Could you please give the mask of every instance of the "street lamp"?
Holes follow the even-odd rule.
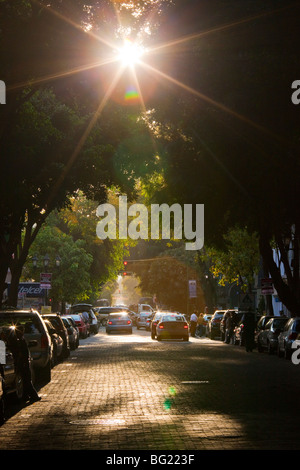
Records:
[[[50,259],[48,254],[46,254],[44,258],[44,266],[46,269],[49,265]]]
[[[32,259],[34,269],[35,268],[37,267],[38,258],[37,255],[34,255]]]

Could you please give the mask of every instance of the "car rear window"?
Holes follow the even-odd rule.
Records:
[[[162,317],[162,321],[185,321],[184,317],[180,315],[167,315]]]
[[[43,332],[41,323],[36,315],[28,314],[24,314],[2,313],[0,316],[0,328],[20,325],[24,327],[24,334],[38,334]]]

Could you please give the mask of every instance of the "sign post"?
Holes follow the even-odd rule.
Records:
[[[273,282],[271,278],[266,278],[261,280],[261,293],[264,295],[272,295],[274,292]]]
[[[41,273],[40,276],[40,287],[44,289],[45,289],[45,306],[47,305],[48,291],[48,289],[51,289],[52,273]]]

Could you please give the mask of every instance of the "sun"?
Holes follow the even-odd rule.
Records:
[[[118,50],[118,59],[122,64],[125,67],[132,67],[139,62],[140,59],[144,53],[144,48],[138,44],[133,42],[128,39],[127,38],[124,42],[123,46],[119,49]]]

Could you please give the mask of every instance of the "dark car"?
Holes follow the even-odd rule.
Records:
[[[61,317],[57,314],[53,313],[54,314],[46,314],[42,315],[43,318],[49,320],[56,330],[57,334],[62,337],[63,343],[63,350],[62,354],[61,359],[66,359],[70,354],[69,336]]]
[[[163,315],[167,313],[168,312],[157,311],[154,315],[151,320],[150,328],[151,334],[151,338],[154,339],[156,338],[156,328],[158,323]]]
[[[13,326],[18,324],[24,326],[24,337],[30,350],[34,372],[44,381],[50,382],[51,378],[51,339],[46,326],[42,317],[37,311],[31,310],[10,309],[0,310],[0,328]]]
[[[111,313],[108,318],[107,320],[106,327],[106,333],[109,334],[113,332],[126,332],[130,334],[132,333],[132,322],[127,312],[126,312],[120,311],[122,312]]]
[[[292,346],[295,340],[300,340],[300,317],[294,317],[289,319],[288,319],[284,326],[283,331],[279,334],[278,338],[278,342],[277,353],[279,357],[283,356],[287,359],[290,359],[292,354],[293,350]]]
[[[60,335],[59,336],[56,330],[49,320],[45,319],[44,320],[50,336],[51,338],[52,345],[51,350],[51,366],[54,367],[59,361],[62,358],[63,354],[63,340]]]
[[[207,335],[210,339],[214,339],[216,337],[220,337],[220,324],[223,317],[226,311],[227,310],[216,310],[213,315],[207,326]]]
[[[75,350],[79,345],[79,339],[80,335],[79,330],[73,317],[66,315],[65,315],[61,317],[67,329],[69,336],[69,340],[70,348],[71,350]]]
[[[255,331],[255,342],[257,345],[258,337],[261,331],[263,331],[266,325],[274,316],[268,315],[264,315],[262,316],[261,316],[257,323]]]
[[[13,327],[9,328],[5,327],[0,329],[2,332],[6,330],[4,335],[6,336],[7,340],[4,339],[3,334],[1,336],[4,341],[5,347],[5,363],[1,365],[1,373],[2,381],[1,379],[2,390],[4,402],[5,402],[5,398],[9,395],[13,395],[18,401],[23,399],[24,395],[24,386],[22,374],[17,370],[15,363],[14,357],[9,347],[9,343],[8,339],[10,334],[14,334],[13,331]],[[33,360],[30,354],[30,366],[32,378],[33,382],[34,380]],[[28,341],[28,347],[36,345],[36,340]]]
[[[288,319],[283,317],[276,317],[271,319],[267,322],[265,326],[258,335],[257,340],[257,347],[259,352],[264,352],[262,351],[267,350],[270,355],[277,350],[278,346],[278,338],[279,334],[283,331],[285,325]]]
[[[181,339],[185,341],[189,341],[189,326],[184,315],[180,314],[171,313],[167,314],[164,314],[160,319],[156,327],[156,336],[158,341],[161,341],[163,339]]]

